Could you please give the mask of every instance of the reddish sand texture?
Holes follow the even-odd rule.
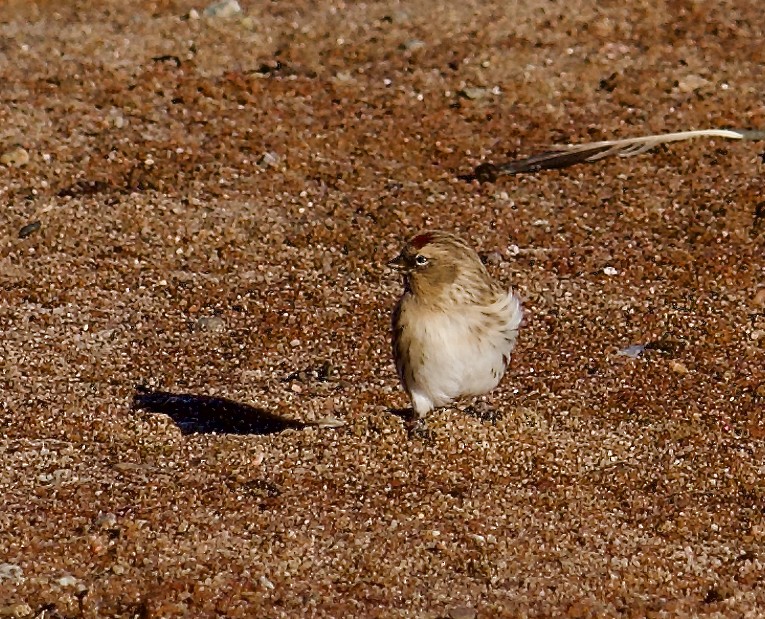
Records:
[[[242,1],[241,14],[205,17],[204,6],[181,0],[77,2],[5,0],[0,12],[0,618],[302,617],[751,617],[765,616],[765,470],[765,204],[761,142],[702,139],[658,148],[648,154],[481,182],[459,179],[480,164],[532,154],[552,145],[702,128],[765,127],[765,37],[760,0],[432,2]],[[499,388],[480,400],[434,412],[422,436],[409,436],[398,409],[408,405],[389,356],[389,317],[402,283],[384,266],[408,236],[426,226],[452,230],[471,239],[495,277],[519,290],[528,313],[510,369]],[[155,397],[148,411],[131,406],[137,385],[146,399],[155,391],[221,399]],[[346,423],[337,429],[282,421],[315,422],[330,416]]]

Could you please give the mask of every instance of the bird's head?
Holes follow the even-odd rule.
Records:
[[[462,239],[450,233],[439,231],[426,231],[416,235],[409,240],[397,257],[387,263],[390,268],[402,272],[407,289],[422,299],[435,301],[449,295],[457,289],[473,289],[479,287],[491,286],[491,281],[487,272],[477,253]]]

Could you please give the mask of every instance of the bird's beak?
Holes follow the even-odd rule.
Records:
[[[399,254],[397,257],[389,261],[387,264],[388,267],[396,271],[404,271],[407,267],[406,260],[403,255],[404,254]]]

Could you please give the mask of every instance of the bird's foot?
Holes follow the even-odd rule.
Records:
[[[407,438],[420,440],[424,442],[433,442],[435,437],[432,430],[427,425],[426,418],[414,416],[406,421],[405,426],[408,436]]]
[[[504,414],[496,410],[484,401],[479,401],[477,404],[467,406],[464,410],[465,413],[483,422],[489,422],[494,425],[503,418]]]

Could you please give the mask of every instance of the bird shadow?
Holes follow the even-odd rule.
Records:
[[[419,418],[411,407],[406,408],[387,408],[388,413],[401,418],[404,423],[404,428],[409,439],[414,439],[429,443],[435,443],[435,435],[430,427],[429,427],[425,418]]]
[[[162,391],[153,391],[140,385],[135,388],[132,405],[134,410],[141,410],[168,415],[184,435],[195,434],[271,435],[289,429],[302,429],[315,424],[282,417],[264,409],[221,397],[183,393],[179,394]]]

